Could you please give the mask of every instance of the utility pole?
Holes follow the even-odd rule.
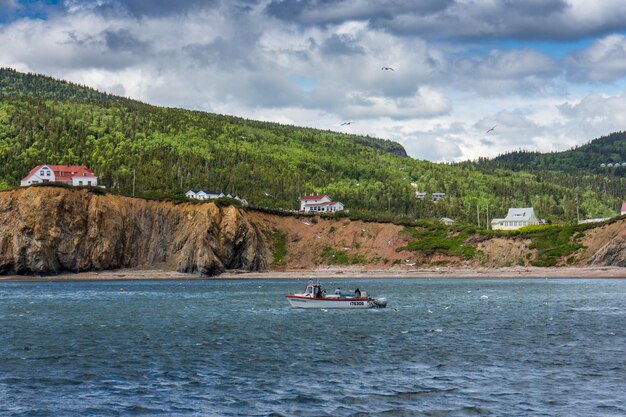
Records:
[[[480,228],[480,215],[479,204],[477,204],[477,220],[478,228]]]
[[[579,198],[577,193],[576,195],[576,205],[577,221],[577,225],[580,221],[579,210]]]

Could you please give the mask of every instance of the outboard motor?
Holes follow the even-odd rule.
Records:
[[[378,308],[385,308],[387,304],[387,299],[383,297],[379,298],[375,298],[374,301],[374,305]]]

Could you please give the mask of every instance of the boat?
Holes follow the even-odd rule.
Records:
[[[286,294],[285,296],[288,300],[291,306],[295,308],[324,309],[357,309],[380,308],[386,308],[387,301],[385,297],[376,298],[368,295],[366,291],[361,291],[357,288],[354,295],[344,295],[338,290],[333,294],[326,294],[320,283],[309,282],[304,292],[300,293]]]

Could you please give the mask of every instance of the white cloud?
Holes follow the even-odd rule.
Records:
[[[526,39],[533,38],[561,39],[603,33],[626,23],[626,7],[615,0],[594,2],[551,0],[514,3],[496,0],[476,3],[468,0],[419,2],[388,0],[375,4],[361,0],[325,2],[219,1],[192,1],[177,9],[167,0],[155,1],[150,8],[140,0],[96,0],[85,2],[66,0],[63,12],[52,13],[45,19],[21,18],[0,25],[0,65],[47,74],[159,105],[191,108],[294,124],[370,135],[400,141],[412,156],[440,161],[492,156],[515,149],[560,150],[624,128],[624,94],[615,83],[626,71],[626,37],[619,34],[607,35],[562,59],[528,42],[481,43],[481,37]],[[16,2],[0,0],[0,7],[14,7]],[[355,120],[352,126],[339,128],[341,121]],[[484,132],[494,124],[498,127],[487,136]],[[396,71],[381,71],[382,66],[393,67]]]
[[[614,34],[595,41],[587,48],[573,53],[568,60],[570,77],[583,81],[602,82],[608,82],[620,79],[626,76],[626,36]]]

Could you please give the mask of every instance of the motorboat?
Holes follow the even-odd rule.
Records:
[[[320,283],[309,282],[304,292],[300,293],[286,294],[285,296],[292,307],[297,308],[324,309],[357,309],[380,308],[385,308],[387,304],[387,300],[383,297],[377,298],[368,295],[367,292],[356,289],[353,295],[345,295],[338,289],[332,294],[327,294]]]

